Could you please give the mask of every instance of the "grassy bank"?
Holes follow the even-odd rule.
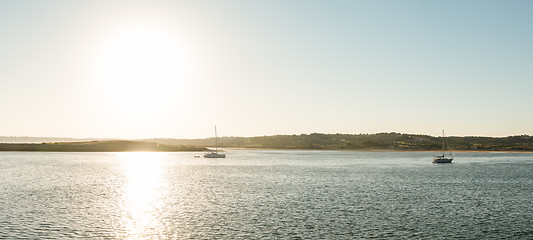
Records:
[[[72,142],[50,143],[42,143],[38,144],[34,143],[0,143],[0,151],[34,151],[57,152],[168,152],[191,151],[205,151],[207,148],[196,146],[172,145],[159,144],[151,142],[116,140],[111,140],[109,141]]]
[[[442,150],[443,138],[424,135],[392,133],[364,134],[325,134],[315,133],[313,134],[289,135],[261,136],[257,137],[220,137],[218,143],[218,147],[229,148],[286,149],[306,149],[329,150],[383,150],[383,149],[395,151],[437,151]],[[495,138],[496,137],[458,137],[454,136],[445,138],[447,148],[456,151],[533,151],[533,137],[526,135]],[[172,145],[213,146],[216,140],[212,139],[147,139],[143,141]]]

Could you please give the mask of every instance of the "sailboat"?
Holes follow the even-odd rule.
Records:
[[[225,158],[226,155],[223,153],[219,153],[218,150],[218,138],[216,126],[215,124],[215,135],[216,147],[214,152],[205,153],[204,156],[204,158]]]
[[[451,163],[453,159],[453,154],[450,152],[446,157],[445,152],[445,138],[444,129],[443,132],[443,146],[442,155],[440,155],[434,156],[433,161],[433,163]]]

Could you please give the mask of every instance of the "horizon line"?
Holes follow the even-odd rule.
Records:
[[[63,139],[80,139],[95,140],[136,140],[159,139],[172,139],[185,140],[208,139],[215,137],[184,138],[176,137],[142,137],[138,138],[116,137],[73,137],[39,136],[0,136],[0,138],[40,138]],[[314,132],[312,133],[290,134],[257,135],[253,136],[219,136],[219,138],[251,138],[258,137],[281,136],[289,136],[310,135],[314,134],[331,135],[367,135],[390,134],[413,135],[427,136],[434,137],[440,137],[442,136],[435,135],[415,133],[386,132],[368,133],[326,133]],[[525,134],[515,134],[517,135],[497,136],[468,135],[448,135],[445,137],[478,137],[497,138],[501,138],[522,136],[526,136],[531,137],[531,135]]]

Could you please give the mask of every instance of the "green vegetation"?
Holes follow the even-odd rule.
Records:
[[[163,152],[186,151],[205,151],[205,147],[194,146],[172,145],[159,144],[154,142],[136,141],[112,140],[108,141],[73,142],[60,142],[48,143],[44,142],[39,144],[35,143],[4,143],[0,144],[0,151],[38,151],[61,152],[132,152],[136,151],[149,152]]]
[[[364,134],[328,134],[312,133],[314,134],[265,136],[255,137],[225,137],[219,138],[219,147],[232,148],[259,148],[282,149],[311,149],[334,150],[384,150],[427,151],[437,151],[442,149],[442,138],[423,135],[392,133]],[[137,151],[171,152],[178,151],[206,151],[205,145],[214,147],[215,138],[206,139],[148,139],[132,141],[116,140],[76,142],[55,142],[29,143],[0,143],[0,151],[45,151],[68,152],[114,152]],[[473,151],[533,151],[533,137],[526,135],[499,138],[485,137],[446,137],[447,146],[454,151],[460,150]]]
[[[312,133],[314,134],[265,136],[257,137],[225,137],[219,138],[219,146],[223,147],[244,148],[263,148],[286,149],[319,149],[342,150],[397,150],[420,151],[437,151],[442,149],[442,138],[423,135],[392,133],[364,134],[328,134]],[[504,151],[533,151],[533,137],[526,135],[499,138],[487,137],[446,137],[446,142],[450,149],[455,150]],[[213,138],[207,139],[149,139],[144,141],[156,142],[171,145],[212,146],[215,142]]]

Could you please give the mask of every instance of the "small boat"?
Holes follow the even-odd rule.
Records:
[[[445,138],[444,129],[443,131],[443,148],[442,155],[440,155],[434,156],[433,161],[433,163],[451,163],[454,158],[453,159],[453,154],[450,152],[447,156],[445,153]]]
[[[218,152],[218,137],[217,133],[216,126],[215,124],[215,140],[216,144],[215,151],[213,152],[206,153],[204,154],[204,158],[225,158],[226,154]]]

